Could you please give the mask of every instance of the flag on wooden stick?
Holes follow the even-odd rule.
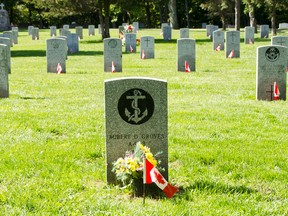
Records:
[[[57,68],[57,74],[61,74],[62,72],[62,68],[60,63],[58,63]]]
[[[221,44],[219,44],[216,48],[215,50],[218,51],[222,50],[221,49]]]
[[[142,52],[141,59],[145,59],[145,53],[143,49]]]
[[[185,72],[190,72],[191,71],[190,68],[189,64],[186,60],[185,63]]]
[[[235,53],[233,49],[228,56],[228,58],[232,58],[235,57]]]
[[[275,100],[279,100],[280,98],[280,93],[279,88],[276,82],[274,82],[274,86],[273,95],[274,96],[273,99]]]
[[[112,73],[115,72],[116,72],[115,66],[113,60],[112,63],[112,69],[111,67],[112,71],[111,69]]]

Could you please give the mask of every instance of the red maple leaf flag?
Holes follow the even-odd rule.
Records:
[[[171,198],[178,190],[178,188],[173,186],[166,181],[166,180],[156,168],[146,159],[144,161],[143,184],[150,184],[154,182],[167,196],[169,198]]]
[[[254,44],[254,42],[252,38],[249,39],[249,44]]]
[[[130,44],[130,52],[134,52],[134,50]]]
[[[279,100],[280,98],[279,99],[280,93],[279,88],[276,82],[274,82],[274,89],[273,93],[274,97],[274,100]]]
[[[185,72],[190,72],[190,70],[191,72],[190,67],[187,61],[185,61]]]
[[[145,59],[145,54],[144,50],[142,50],[142,54],[141,58],[144,59]]]
[[[233,58],[235,55],[235,53],[233,49],[228,56],[228,58]]]
[[[112,73],[115,72],[116,72],[115,66],[113,60],[112,62]]]
[[[221,44],[219,44],[216,48],[215,50],[218,51],[222,50],[221,49]]]
[[[58,63],[57,68],[57,74],[61,74],[62,72],[62,68],[60,63]]]

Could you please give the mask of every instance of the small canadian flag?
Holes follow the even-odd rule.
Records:
[[[276,82],[274,82],[274,89],[273,94],[274,98],[272,99],[277,100],[281,99],[280,98],[279,95],[280,97],[280,93],[279,88]]]
[[[141,59],[145,59],[145,53],[143,49],[142,52]]]
[[[221,44],[219,44],[216,48],[215,50],[218,51],[222,50],[221,49]]]
[[[228,58],[233,58],[235,55],[235,53],[233,49],[228,56]]]
[[[185,63],[185,72],[190,72],[191,71],[190,68],[189,64],[186,60]]]
[[[113,60],[112,62],[112,73],[115,72],[116,72],[115,66]]]
[[[134,52],[134,50],[130,44],[130,52]]]
[[[61,74],[62,72],[62,68],[60,63],[58,63],[57,68],[57,74]]]
[[[174,186],[171,185],[151,163],[145,158],[144,161],[143,179],[143,183],[146,184],[150,184],[154,182],[167,196],[169,198],[171,198],[177,191],[178,193],[178,188]]]
[[[252,38],[249,39],[249,44],[254,44],[254,42]]]

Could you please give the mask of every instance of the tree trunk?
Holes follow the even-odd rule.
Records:
[[[257,33],[257,25],[255,15],[255,7],[251,4],[248,5],[249,9],[249,15],[250,23],[250,27],[254,27],[255,28],[254,32]]]
[[[170,22],[172,26],[173,29],[178,29],[179,27],[178,28],[177,12],[176,0],[169,0],[169,14]]]
[[[226,29],[226,20],[224,15],[221,15],[222,29],[224,32]]]
[[[272,32],[272,36],[273,36],[277,35],[276,24],[276,11],[274,3],[272,6],[271,21]]]
[[[163,23],[163,14],[161,0],[158,0],[158,4],[160,17],[160,23]]]
[[[109,22],[110,4],[110,0],[104,0],[104,6],[102,0],[99,0],[99,9],[98,7],[99,13],[99,20],[101,25],[102,35],[102,40],[106,38],[110,38],[109,26]],[[104,17],[103,14],[103,7],[104,9]]]
[[[147,24],[147,28],[151,28],[151,17],[150,6],[149,1],[146,1],[145,6],[146,14]]]
[[[240,31],[240,8],[241,0],[235,0],[235,30]]]
[[[185,4],[186,14],[187,24],[187,28],[190,28],[190,24],[189,13],[189,9],[188,0],[185,0]]]

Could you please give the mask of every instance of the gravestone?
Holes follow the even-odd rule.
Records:
[[[157,159],[161,160],[161,167],[165,169],[162,173],[164,178],[168,181],[168,141],[167,102],[167,83],[166,81],[149,78],[135,77],[125,78],[107,80],[105,82],[105,118],[106,140],[106,165],[107,183],[115,183],[115,176],[112,171],[112,163],[116,161],[119,157],[124,157],[127,150],[133,150],[138,141],[149,147],[152,153],[162,152]]]
[[[216,50],[217,47],[220,46],[220,50],[224,50],[224,31],[220,30],[217,30],[213,32],[213,50]]]
[[[269,38],[269,25],[260,25],[260,38]]]
[[[247,27],[249,26],[245,27],[244,32],[245,30],[244,37],[244,43],[247,44],[254,44],[254,36],[255,28],[253,27]]]
[[[78,34],[76,33],[70,33],[72,34],[68,34],[67,40],[68,44],[68,53],[71,54],[78,53],[79,51],[79,45]]]
[[[288,29],[288,23],[279,23],[279,29]]]
[[[60,38],[65,40],[66,42],[66,61],[68,58],[68,40],[67,36],[58,36],[55,38]]]
[[[214,26],[212,25],[206,25],[206,35],[207,37],[211,37],[211,28]]]
[[[145,59],[155,58],[154,57],[154,50],[155,38],[151,36],[144,36],[140,38],[140,58]]]
[[[122,72],[122,43],[121,39],[113,38],[107,38],[103,40],[104,44],[104,71],[107,72]],[[114,66],[114,70],[113,68]]]
[[[4,32],[3,33],[3,37],[11,39],[10,40],[10,47],[13,47],[13,40],[12,31],[6,31]]]
[[[207,23],[201,23],[201,27],[202,29],[206,29]]]
[[[132,52],[136,53],[136,34],[134,33],[126,33],[125,36],[125,52]]]
[[[226,56],[226,58],[228,58],[230,54],[231,56],[231,52],[233,52],[233,58],[239,58],[240,56],[240,33],[241,32],[232,30],[233,31],[228,31],[225,33],[226,39],[225,44],[226,48],[225,52]]]
[[[76,34],[77,34],[79,39],[83,39],[83,27],[81,26],[77,26],[76,28],[75,26]]]
[[[8,73],[11,73],[11,42],[9,38],[1,37],[0,38],[0,44],[3,44],[7,46],[6,49],[7,53],[8,69]]]
[[[35,27],[32,29],[32,40],[39,40],[39,28]]]
[[[288,36],[273,36],[271,39],[271,45],[277,45],[284,46],[288,48]],[[287,57],[287,67],[288,65],[288,56]],[[288,55],[288,53],[286,54]]]
[[[7,45],[3,44],[0,44],[0,98],[8,98],[9,96],[9,88],[8,71],[8,66],[7,49]]]
[[[211,25],[210,27],[210,31],[209,35],[211,36],[209,36],[212,41],[213,41],[213,32],[218,30],[219,28],[219,26],[215,25]]]
[[[32,35],[32,31],[34,27],[35,26],[28,26],[28,34],[29,36]]]
[[[52,37],[57,36],[57,27],[55,26],[50,26],[50,36]]]
[[[11,30],[14,31],[18,32],[17,33],[17,38],[19,35],[18,36],[19,30],[19,28],[15,26],[14,28],[13,26]]]
[[[62,30],[61,28],[60,35],[60,36],[64,36],[68,37],[68,36],[71,32],[68,30],[63,28]]]
[[[63,29],[70,31],[69,30],[69,26],[70,25],[66,24],[64,26],[63,24]]]
[[[11,26],[10,25],[9,17],[8,13],[4,8],[5,5],[2,2],[0,5],[1,9],[0,10],[0,31],[10,30]]]
[[[89,25],[88,28],[88,35],[90,36],[94,36],[95,34],[95,25]]]
[[[170,26],[164,26],[163,29],[163,39],[166,40],[171,40],[172,38],[172,30]]]
[[[123,34],[124,36],[125,30],[124,26],[119,26],[119,28],[118,26],[119,34]]]
[[[168,26],[170,26],[169,23],[161,23],[161,29],[163,33],[163,27]]]
[[[133,24],[132,24],[134,28],[133,29],[133,33],[137,33],[139,30],[139,22],[133,22]]]
[[[177,49],[178,53],[177,58],[177,70],[180,71],[185,72],[186,70],[186,63],[188,63],[191,72],[196,70],[196,49],[195,40],[193,39],[178,39],[177,42]]]
[[[102,34],[102,29],[101,24],[98,24],[98,33],[101,34]]]
[[[257,59],[256,85],[256,100],[266,100],[270,101],[274,100],[274,81],[277,84],[280,92],[279,98],[282,100],[286,100],[286,77],[287,55],[287,48],[283,46],[274,45],[272,46],[262,46],[257,48]]]
[[[66,73],[66,65],[67,47],[67,43],[65,39],[59,38],[54,37],[46,40],[46,50],[47,68],[47,72],[50,72],[57,73],[57,68],[58,64],[60,64],[62,68],[62,73]]]
[[[180,31],[180,38],[189,38],[189,28],[181,28]]]
[[[12,41],[13,45],[16,44],[18,44],[18,32],[19,31],[15,30],[10,31],[12,32]]]

